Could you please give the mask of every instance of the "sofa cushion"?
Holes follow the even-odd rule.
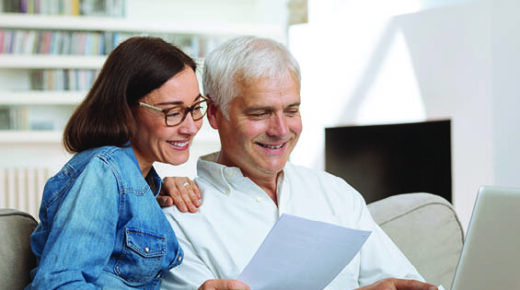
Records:
[[[0,233],[1,237],[0,258],[0,288],[5,289],[22,289],[30,283],[30,272],[35,266],[35,258],[31,251],[30,242],[30,236],[37,224],[36,220],[29,214],[13,209],[0,209]]]
[[[370,204],[369,209],[375,220],[397,245],[428,282],[443,286],[447,289],[450,289],[453,277],[463,245],[464,234],[459,220],[451,204],[442,197],[427,193],[411,193],[392,196]]]

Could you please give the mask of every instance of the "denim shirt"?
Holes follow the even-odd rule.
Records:
[[[183,252],[172,229],[154,197],[160,191],[161,181],[153,167],[145,180],[141,172],[131,147],[124,148],[105,146],[84,151],[77,154],[54,176],[48,180],[44,189],[39,215],[40,222],[31,237],[32,249],[37,258],[37,267],[31,271],[32,284],[25,289],[119,289],[123,288],[144,289],[158,289],[163,275],[182,262]]]

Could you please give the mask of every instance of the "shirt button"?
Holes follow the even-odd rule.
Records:
[[[145,247],[144,250],[146,253],[149,253],[150,251],[149,247]]]
[[[226,189],[225,193],[226,195],[230,195],[231,191],[230,189]]]
[[[228,171],[227,174],[230,178],[231,177],[233,176],[233,172],[232,171]]]
[[[258,196],[257,198],[256,196],[256,202],[261,202],[262,201],[262,197]]]
[[[182,256],[178,256],[177,260],[179,263],[182,259]]]

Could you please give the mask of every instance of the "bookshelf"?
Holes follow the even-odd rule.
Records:
[[[133,35],[149,35],[162,37],[174,43],[200,62],[206,53],[225,39],[235,35],[250,34],[282,38],[279,25],[251,23],[227,23],[215,25],[193,21],[176,21],[160,20],[156,21],[134,20],[123,17],[63,15],[52,15],[0,12],[0,143],[31,142],[60,142],[62,129],[72,110],[83,98],[105,60],[108,53],[120,42]],[[71,48],[60,51],[43,51],[38,47],[44,33],[50,34],[49,38],[61,38],[65,35],[82,34],[84,38],[100,36],[113,41],[109,44],[105,43],[104,48],[95,52],[73,52]],[[17,124],[13,119],[13,115],[20,115],[16,111],[22,111],[21,115],[27,115],[28,106],[30,115],[36,117]],[[68,85],[71,79],[83,79],[87,77],[77,77],[82,73],[89,73],[88,83],[80,85]],[[48,117],[57,118],[60,120],[45,120],[45,116],[39,116],[39,108],[62,108],[50,113],[42,113]],[[35,86],[37,74],[44,75],[39,77],[43,85]],[[69,46],[81,41],[75,39],[68,39]],[[34,123],[43,118],[45,124]],[[51,78],[55,83],[48,83]]]

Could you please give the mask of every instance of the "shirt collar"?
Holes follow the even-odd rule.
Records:
[[[148,174],[145,178],[145,179],[147,183],[150,187],[155,197],[159,194],[161,187],[162,181],[153,166],[152,166]],[[141,172],[138,162],[132,147],[131,146],[130,142],[128,142],[122,147],[120,147],[122,151],[132,159],[139,172]]]
[[[257,187],[258,187],[251,179],[244,177],[241,171],[238,167],[229,167],[216,162],[220,153],[219,151],[200,157],[197,163],[197,175],[214,186],[222,193],[229,193],[232,186],[237,186],[241,189],[246,188],[252,184]],[[277,183],[277,196],[281,193],[282,186],[285,174],[284,173],[285,169],[288,165],[288,162],[284,167],[284,171],[278,176]]]
[[[138,162],[132,147],[131,146],[130,142],[128,141],[126,144],[121,147],[120,147],[123,152],[127,155],[133,160],[135,165],[140,169]]]

